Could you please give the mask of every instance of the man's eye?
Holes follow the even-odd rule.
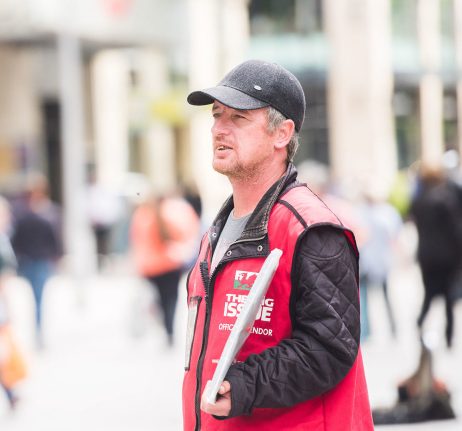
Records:
[[[239,114],[235,114],[234,117],[234,118],[239,119],[245,119],[245,117]]]

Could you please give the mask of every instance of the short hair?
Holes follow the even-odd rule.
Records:
[[[277,110],[270,105],[267,109],[267,116],[268,122],[267,129],[269,133],[273,133],[287,118]],[[299,145],[299,136],[298,132],[294,130],[293,134],[287,146],[287,163],[292,162],[293,160]]]

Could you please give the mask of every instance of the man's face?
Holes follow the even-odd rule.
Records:
[[[231,178],[245,179],[251,177],[271,165],[274,154],[274,148],[272,140],[272,135],[268,132],[266,108],[245,111],[233,109],[215,101],[212,110],[214,121],[211,131],[213,140],[213,169]]]

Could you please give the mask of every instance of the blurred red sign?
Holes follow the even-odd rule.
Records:
[[[103,4],[105,9],[110,15],[119,17],[127,15],[131,7],[135,0],[103,0]]]

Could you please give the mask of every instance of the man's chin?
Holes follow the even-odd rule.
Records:
[[[246,177],[246,169],[241,164],[237,163],[233,164],[225,163],[221,163],[215,160],[212,164],[213,169],[217,172],[230,178],[239,178]]]
[[[213,169],[217,172],[224,175],[229,175],[231,172],[232,174],[232,169],[228,166],[219,162],[214,161],[212,165]]]

